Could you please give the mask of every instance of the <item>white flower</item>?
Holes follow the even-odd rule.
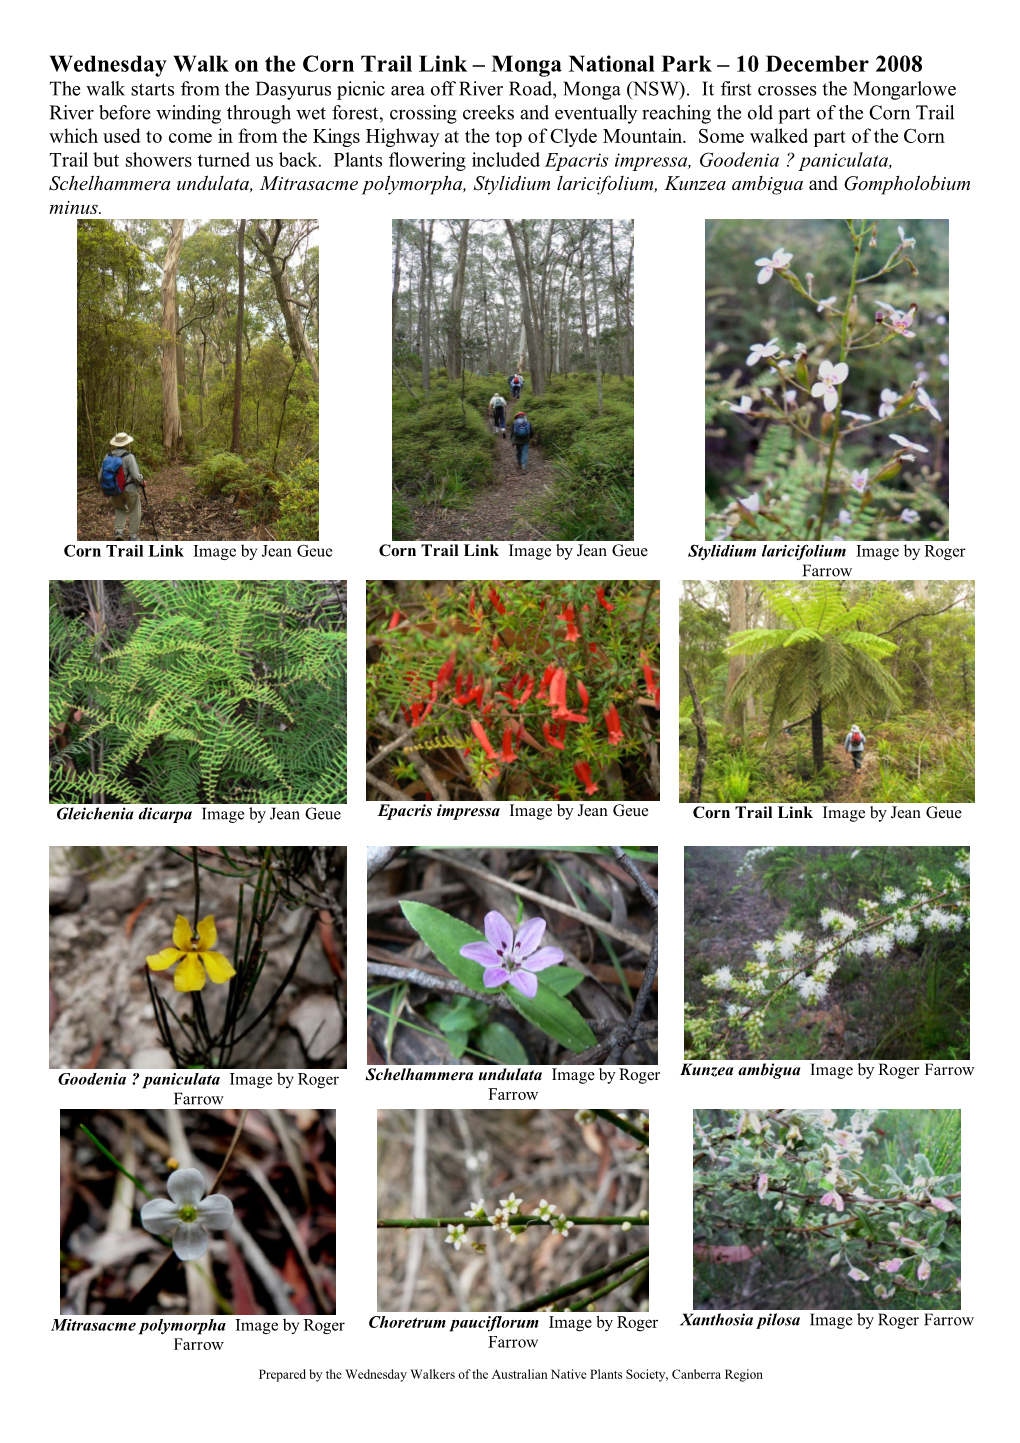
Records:
[[[468,1218],[481,1218],[486,1216],[486,1212],[484,1199],[479,1199],[477,1203],[472,1203],[463,1215]]]
[[[774,951],[774,942],[765,940],[767,941],[758,941],[753,944],[753,949],[759,961],[762,962]]]
[[[819,300],[816,309],[819,314],[834,304],[836,300],[836,296],[834,295],[827,298]]]
[[[789,931],[781,935],[778,940],[780,954],[783,960],[789,960],[803,940],[803,933],[798,931]]]
[[[842,417],[849,417],[854,420],[861,422],[867,422],[871,420],[870,414],[858,413],[854,411],[844,408],[842,412]]]
[[[913,443],[906,438],[895,433],[890,433],[889,439],[896,443],[898,446],[912,452],[927,454],[928,448],[918,443]],[[910,460],[915,459],[913,456],[904,456],[902,460]]]
[[[511,1192],[508,1198],[499,1200],[501,1207],[506,1213],[508,1217],[512,1216],[520,1212],[521,1200],[517,1198],[514,1192]]]
[[[887,904],[894,904],[904,898],[905,894],[901,889],[893,887],[885,890],[882,894],[882,901]]]
[[[899,249],[912,249],[915,245],[915,239],[906,237],[903,226],[897,226],[898,232],[900,239],[900,245]]]
[[[555,1205],[548,1202],[543,1197],[537,1207],[533,1209],[533,1215],[537,1216],[543,1220],[548,1221],[554,1216],[557,1211]]]
[[[749,412],[753,403],[751,397],[746,395],[741,398],[740,404],[727,403],[730,410],[738,414],[745,414]]]
[[[838,520],[840,524],[849,525],[852,523],[852,516],[847,510],[841,509],[838,516]]]
[[[940,365],[947,370],[949,366],[949,356],[947,352],[944,352],[939,354],[937,358]]]
[[[932,402],[926,391],[923,388],[919,387],[916,394],[916,398],[919,404],[931,414],[937,421],[941,421],[941,415]]]
[[[757,279],[759,284],[763,284],[769,281],[775,271],[785,269],[793,258],[792,254],[779,247],[770,258],[760,258],[754,262],[760,269]]]
[[[879,418],[885,418],[893,414],[897,408],[897,404],[900,399],[899,394],[889,388],[883,388],[881,395],[881,403],[878,412]]]
[[[867,489],[869,482],[868,473],[868,469],[853,471],[851,475],[851,484],[854,490],[861,494]]]
[[[840,543],[845,544],[846,538],[840,535],[834,534],[829,537],[830,542],[836,542]]]
[[[838,387],[847,379],[849,368],[845,362],[839,362],[834,366],[829,360],[823,360],[818,367],[818,379],[812,387],[812,397],[823,397],[823,404],[826,411],[834,411],[838,403]]]
[[[797,343],[794,349],[793,356],[793,360],[799,360],[807,354],[807,346],[803,343]]]
[[[708,983],[722,989],[728,988],[732,985],[733,977],[731,969],[727,966],[723,966],[712,973],[705,979]]]
[[[455,1250],[459,1251],[462,1243],[465,1239],[466,1229],[463,1224],[447,1224],[448,1232],[444,1242],[452,1244]]]
[[[740,498],[740,505],[749,512],[756,513],[760,510],[760,496],[757,491],[748,496]]]
[[[169,1234],[176,1256],[184,1261],[197,1260],[205,1255],[210,1241],[207,1229],[225,1229],[233,1224],[233,1205],[226,1196],[219,1194],[204,1197],[205,1183],[202,1173],[196,1168],[182,1168],[172,1173],[168,1178],[167,1187],[170,1199],[150,1199],[141,1208],[142,1227],[153,1234]]]
[[[765,344],[755,343],[751,345],[746,364],[750,366],[779,353],[778,338],[774,338]]]
[[[488,1216],[488,1220],[493,1230],[508,1230],[509,1224],[507,1214],[498,1208],[493,1214]]]
[[[793,389],[783,392],[783,399],[786,406],[793,406],[797,400],[797,392]]]
[[[883,322],[892,330],[907,338],[913,338],[916,333],[909,329],[914,320],[915,307],[911,307],[907,312],[902,312],[893,308],[889,308],[882,317]]]
[[[552,1230],[565,1237],[574,1225],[572,1221],[561,1216],[552,1220],[551,1226]]]
[[[910,524],[915,524],[920,520],[920,516],[918,512],[910,508],[904,508],[901,513],[899,519],[905,523]]]

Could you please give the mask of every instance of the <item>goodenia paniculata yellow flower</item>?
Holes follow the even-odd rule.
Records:
[[[145,958],[151,970],[161,971],[178,964],[174,977],[175,990],[183,992],[198,991],[204,987],[207,974],[214,983],[225,983],[235,976],[235,969],[223,954],[214,950],[217,939],[216,925],[212,914],[199,922],[195,933],[185,917],[178,914],[173,932],[173,945]]]

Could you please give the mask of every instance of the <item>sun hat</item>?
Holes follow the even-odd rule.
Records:
[[[134,439],[133,437],[124,432],[119,432],[108,442],[112,447],[123,448],[132,444]]]

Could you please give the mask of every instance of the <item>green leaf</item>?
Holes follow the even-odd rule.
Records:
[[[511,1065],[526,1064],[529,1058],[521,1042],[511,1030],[500,1022],[490,1022],[476,1036],[475,1045],[478,1050],[487,1054],[499,1061]]]
[[[485,941],[484,936],[475,929],[453,917],[425,904],[407,901],[400,904],[405,917],[443,966],[465,985],[475,991],[484,991],[482,965],[460,955],[462,945]]]
[[[507,994],[514,1007],[529,1021],[560,1043],[577,1053],[595,1045],[596,1039],[583,1018],[570,1003],[558,995],[550,988],[542,986],[542,977],[540,973],[538,991],[534,999],[525,998],[514,986],[507,987]]]
[[[470,1033],[466,1031],[456,1031],[444,1034],[449,1051],[452,1057],[459,1059],[467,1049]]]
[[[538,976],[540,985],[546,985],[559,996],[564,997],[584,980],[584,974],[574,967],[555,965],[543,970]]]

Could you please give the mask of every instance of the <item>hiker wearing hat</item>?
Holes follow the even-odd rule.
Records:
[[[856,770],[860,770],[862,764],[866,739],[863,733],[855,722],[848,733],[844,743],[845,750],[849,752]]]
[[[519,470],[526,472],[529,447],[530,442],[534,435],[533,428],[524,411],[517,412],[513,419],[510,438],[517,452],[517,465]]]
[[[130,450],[134,437],[119,431],[109,442],[110,450],[101,465],[99,479],[104,495],[110,499],[114,508],[115,535],[117,540],[124,539],[125,521],[128,526],[127,540],[137,540],[141,517],[140,491],[142,478],[138,462]]]

